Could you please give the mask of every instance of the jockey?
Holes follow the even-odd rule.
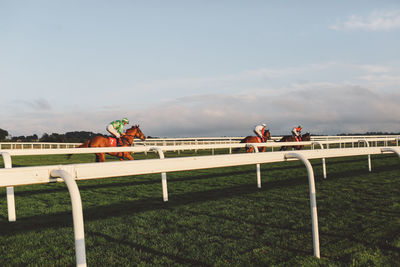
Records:
[[[123,127],[127,124],[129,124],[129,120],[126,118],[121,119],[123,120],[116,120],[112,122],[107,126],[106,130],[117,138],[119,144],[121,135],[124,135],[123,131]]]
[[[301,141],[301,133],[302,127],[303,126],[299,125],[298,126],[293,128],[292,131],[292,135],[296,140],[297,141]]]
[[[265,142],[264,137],[264,136],[266,125],[264,122],[263,124],[255,126],[254,130],[253,130],[255,134],[259,137],[260,137],[262,142]]]

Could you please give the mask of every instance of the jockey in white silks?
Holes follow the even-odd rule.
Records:
[[[255,126],[254,130],[253,130],[256,135],[261,138],[262,142],[265,142],[264,137],[264,136],[266,125],[264,122],[263,124]]]
[[[301,125],[298,126],[293,128],[292,131],[292,136],[295,137],[296,140],[299,141],[300,141],[299,137],[301,137],[301,133],[302,127]]]

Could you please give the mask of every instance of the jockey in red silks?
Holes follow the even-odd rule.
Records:
[[[266,125],[264,122],[263,124],[255,126],[254,130],[253,130],[256,135],[261,138],[262,143],[263,142],[267,141],[264,138],[264,136]]]
[[[292,131],[292,135],[296,140],[297,141],[301,141],[301,134],[302,126],[300,125],[298,126],[293,128]]]

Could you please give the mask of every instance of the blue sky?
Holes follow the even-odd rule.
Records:
[[[400,131],[400,2],[387,0],[375,1],[217,1],[151,1],[0,1],[0,86],[1,90],[0,127],[14,136],[49,133],[61,133],[78,130],[105,133],[105,127],[112,120],[128,117],[133,124],[139,124],[146,135],[166,137],[199,136],[234,136],[251,134],[255,124],[266,122],[273,135],[288,134],[294,125],[302,123],[304,130],[316,134],[331,134],[373,131]]]

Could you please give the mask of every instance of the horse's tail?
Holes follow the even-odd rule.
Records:
[[[89,140],[80,145],[75,148],[88,148],[90,144],[90,141],[92,140]],[[67,154],[67,159],[70,159],[71,158],[73,154]]]
[[[88,148],[90,144],[90,141],[92,140],[89,140],[85,142],[77,147],[78,148]]]

